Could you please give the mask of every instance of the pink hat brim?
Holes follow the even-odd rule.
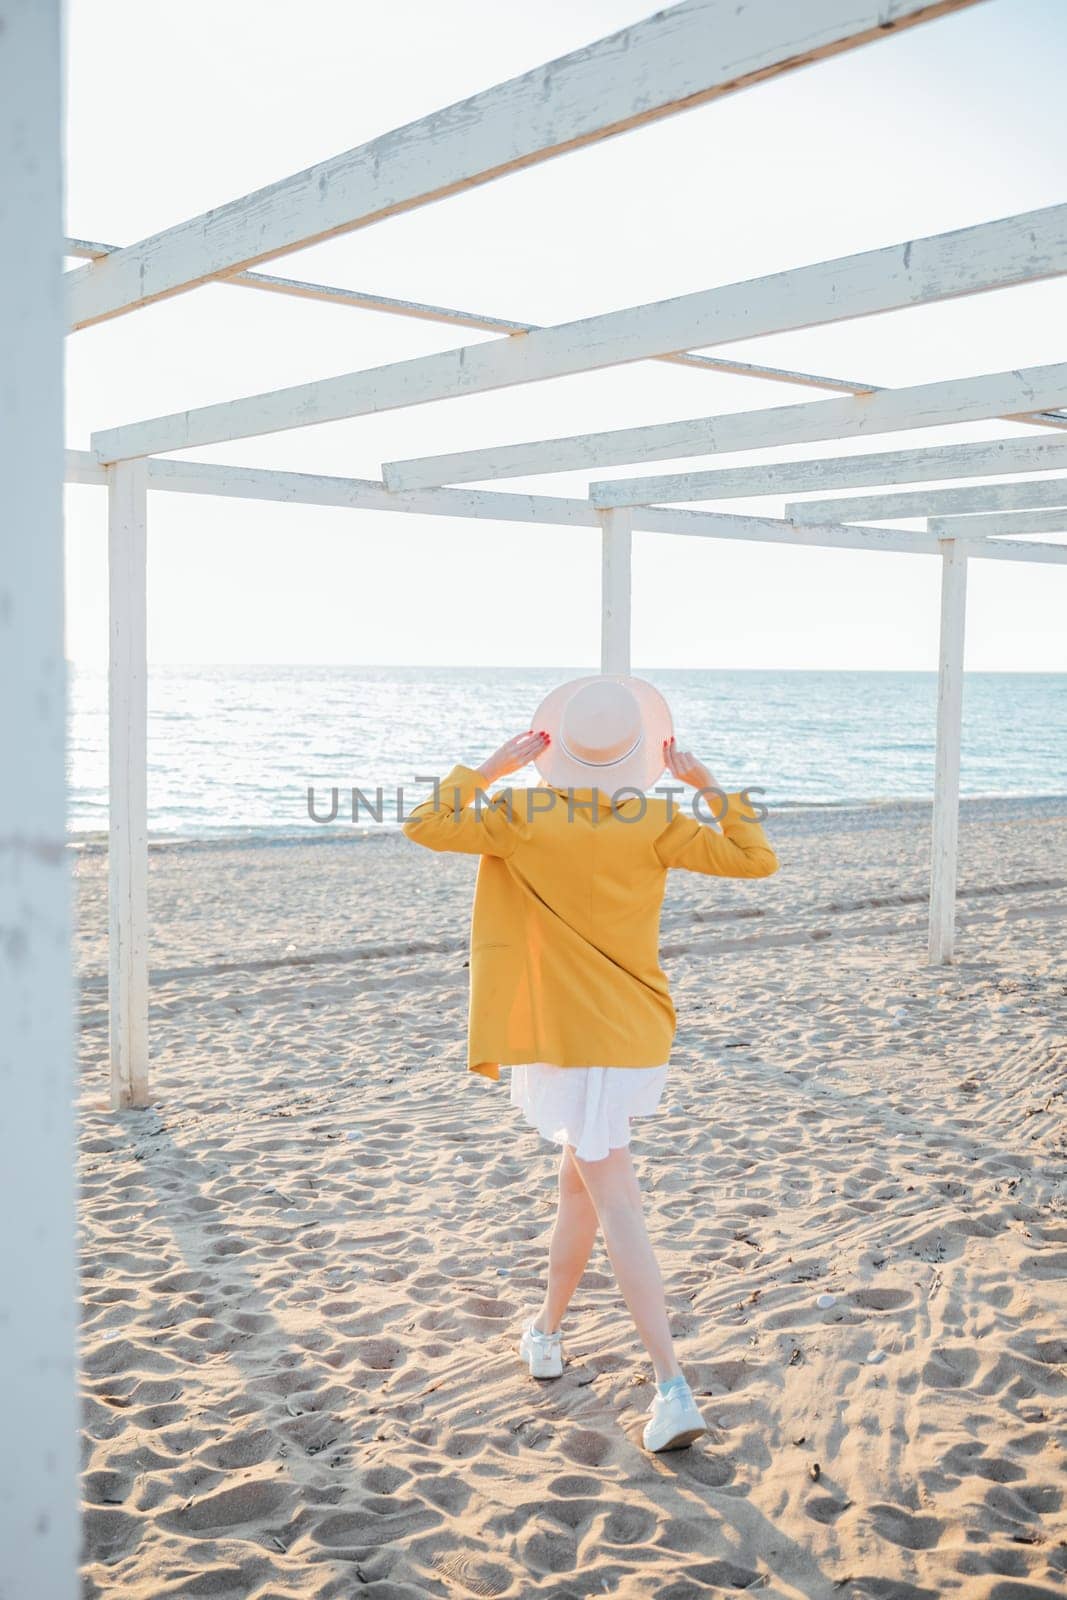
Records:
[[[550,691],[538,707],[531,724],[534,731],[546,730],[553,742],[533,760],[537,770],[550,786],[563,789],[596,788],[608,796],[623,788],[635,788],[645,793],[665,771],[664,744],[673,734],[673,722],[667,702],[656,688],[645,680],[627,675],[595,674],[572,680]],[[592,765],[568,754],[559,737],[564,708],[572,695],[586,684],[605,680],[622,684],[631,690],[639,704],[642,723],[642,737],[637,749],[612,765]]]

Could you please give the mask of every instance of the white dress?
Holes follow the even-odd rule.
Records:
[[[574,1146],[577,1156],[586,1160],[604,1159],[612,1149],[630,1144],[630,1117],[652,1115],[658,1108],[666,1078],[668,1064],[652,1067],[563,1067],[542,1063],[511,1065],[510,1102],[523,1110],[526,1121],[547,1139]]]

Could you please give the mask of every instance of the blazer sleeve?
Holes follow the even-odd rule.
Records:
[[[491,797],[488,792],[488,781],[482,774],[461,764],[456,766],[436,785],[434,794],[415,808],[401,826],[408,838],[432,850],[507,857],[519,842],[513,823],[510,789]]]
[[[727,796],[727,810],[720,819],[721,833],[689,814],[677,813],[655,842],[656,853],[665,866],[721,876],[744,878],[758,878],[770,876],[778,870],[778,860],[761,826],[747,810],[742,793],[732,793]]]

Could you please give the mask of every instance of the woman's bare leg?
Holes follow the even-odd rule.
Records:
[[[555,1332],[589,1261],[598,1228],[597,1212],[576,1166],[572,1147],[565,1144],[559,1171],[559,1198],[557,1215],[550,1243],[547,1288],[544,1302],[534,1321],[537,1328],[546,1333]]]
[[[592,1162],[574,1159],[599,1219],[612,1268],[639,1335],[651,1359],[658,1382],[681,1374],[669,1327],[661,1274],[646,1228],[640,1189],[629,1146],[612,1149],[606,1158]]]

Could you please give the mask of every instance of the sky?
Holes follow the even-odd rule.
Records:
[[[984,0],[970,9],[263,266],[263,271],[549,324],[715,286],[1063,202],[1062,85],[1067,79],[1067,7],[1059,0]],[[539,0],[537,7],[501,6],[498,0],[393,0],[389,8],[342,0],[188,0],[177,10],[123,0],[69,0],[67,233],[124,245],[311,165],[650,14],[649,0]],[[538,528],[159,494],[149,496],[149,661],[592,666],[599,662],[599,539],[595,530]],[[633,666],[931,670],[937,664],[938,558],[634,535]],[[86,450],[92,430],[477,342],[487,335],[213,284],[73,335],[68,339],[68,444]],[[646,363],[191,451],[190,458],[377,479],[384,460],[821,399],[825,392]],[[894,386],[1067,360],[1067,279],[717,349],[755,361]],[[969,563],[967,669],[1067,671],[1067,568],[975,560]],[[68,488],[68,656],[86,667],[107,662],[106,495],[100,488]],[[996,422],[649,466],[656,472],[1014,436],[1040,431]],[[590,478],[633,475],[614,468],[509,481],[493,487],[585,496]],[[724,510],[782,516],[782,498],[730,502]]]

